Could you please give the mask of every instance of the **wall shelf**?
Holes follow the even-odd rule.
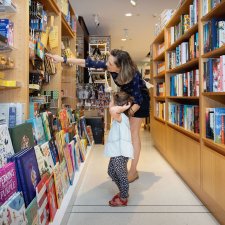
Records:
[[[201,19],[202,23],[203,22],[207,21],[213,18],[225,18],[224,12],[225,6],[225,1],[223,0],[220,2],[222,3],[220,3],[208,13],[204,16]]]
[[[190,69],[190,70],[195,67],[198,66],[199,60],[198,58],[194,58],[196,59],[191,59],[193,60],[189,61],[188,62],[177,67],[169,70],[165,72],[168,73],[179,73],[184,72],[188,69]]]
[[[166,124],[166,121],[162,119],[155,116],[154,117],[155,119],[160,122],[164,124]]]
[[[175,124],[173,124],[167,121],[167,123],[166,121],[167,125],[176,130],[195,140],[198,141],[200,141],[200,135],[188,130],[184,129],[184,128],[179,126]]]
[[[177,46],[189,38],[198,31],[198,24],[196,24],[190,28],[186,33],[179,38],[171,45],[165,50],[169,51],[174,50]]]
[[[209,52],[203,54],[202,57],[203,58],[210,58],[219,57],[220,55],[224,55],[225,53],[225,45],[221,47]]]
[[[216,143],[212,140],[207,138],[202,138],[205,145],[213,149],[217,152],[225,156],[225,146],[224,144],[220,144]]]
[[[65,36],[69,36],[71,38],[75,38],[75,33],[67,22],[63,14],[61,15],[62,23],[62,35]]]
[[[38,2],[39,2],[44,6],[44,10],[51,12],[53,12],[58,15],[60,14],[60,10],[57,4],[57,1],[55,0],[38,0]]]

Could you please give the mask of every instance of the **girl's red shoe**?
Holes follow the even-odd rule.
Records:
[[[126,200],[121,199],[119,195],[118,194],[114,196],[112,200],[109,201],[109,205],[113,207],[116,207],[127,206],[128,200],[129,199],[124,199]]]

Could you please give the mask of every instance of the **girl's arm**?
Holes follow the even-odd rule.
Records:
[[[113,103],[110,102],[109,109],[110,115],[111,115],[113,119],[118,120],[116,121],[121,122],[122,116],[121,118],[121,113],[125,111],[129,108],[130,108],[131,104],[132,103],[128,103],[128,105],[118,106],[113,106]]]

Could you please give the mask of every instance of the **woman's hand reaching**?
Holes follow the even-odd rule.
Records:
[[[62,57],[58,55],[53,55],[48,53],[44,54],[49,58],[53,60],[54,63],[62,63],[64,61],[63,57]]]

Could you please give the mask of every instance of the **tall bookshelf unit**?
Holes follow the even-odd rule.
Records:
[[[1,9],[0,16],[2,18],[8,18],[14,22],[14,48],[4,50],[0,49],[0,55],[14,59],[15,65],[13,69],[1,71],[4,72],[6,80],[16,80],[18,84],[15,88],[11,88],[0,86],[0,102],[2,103],[6,102],[21,103],[25,103],[25,119],[29,119],[29,1],[17,0],[15,4],[16,6],[16,10]],[[69,104],[74,109],[76,105],[76,70],[75,66],[66,66],[62,64],[56,64],[57,74],[51,76],[51,79],[49,83],[44,85],[42,90],[53,90],[58,91],[59,95],[58,108],[62,108],[62,104]],[[76,57],[76,32],[73,31],[65,19],[63,14],[60,10],[59,1],[55,0],[38,0],[42,4],[45,11],[47,11],[48,16],[54,16],[54,26],[58,26],[58,42],[59,44],[57,48],[51,49],[47,47],[48,51],[54,54],[61,55],[62,52],[61,47],[61,42],[63,37],[69,37],[70,49]],[[67,89],[67,95],[62,96],[62,88]],[[71,15],[75,17],[75,14],[70,4],[70,9]]]
[[[154,85],[154,90],[152,96],[153,111],[151,114],[151,131],[155,146],[165,158],[198,196],[218,220],[221,224],[225,224],[225,192],[224,194],[225,178],[223,175],[225,172],[225,145],[216,143],[212,140],[206,137],[206,108],[214,108],[225,107],[225,92],[204,92],[204,62],[209,58],[217,58],[225,54],[225,44],[221,47],[208,52],[204,54],[203,29],[204,24],[213,18],[221,18],[225,20],[225,1],[223,0],[218,4],[204,16],[202,12],[204,0],[199,0],[197,7],[198,15],[197,23],[193,24],[188,30],[174,40],[171,45],[171,28],[180,22],[181,15],[185,14],[189,14],[189,6],[193,4],[193,0],[186,0],[174,14],[165,27],[152,43],[153,55],[152,67],[153,69],[152,78]],[[171,104],[195,105],[199,107],[196,116],[199,115],[199,124],[196,130],[191,130],[179,124],[171,122],[171,113],[174,117],[174,111],[171,112]],[[197,31],[198,33],[198,39],[199,53],[191,59],[190,58],[184,63],[173,68],[169,67],[169,55],[171,51],[176,51],[176,48],[184,42],[188,42]],[[181,90],[181,94],[173,94],[172,77],[177,74],[191,72],[189,71],[199,70],[199,77],[197,81],[199,88],[199,94],[186,95]],[[165,70],[158,71],[158,64],[165,61]],[[159,47],[164,43],[166,49],[158,53]],[[159,91],[159,87],[165,89]],[[163,87],[158,85],[164,83]]]

